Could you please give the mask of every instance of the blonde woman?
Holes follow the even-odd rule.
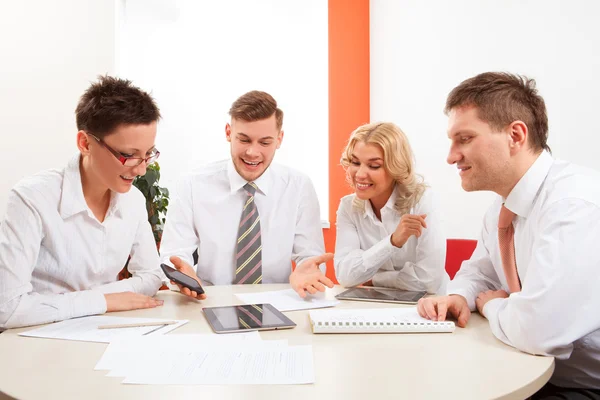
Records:
[[[408,290],[422,290],[432,293],[444,293],[449,278],[444,269],[446,248],[446,243],[435,208],[432,193],[414,172],[412,152],[406,136],[394,123],[385,122],[368,124],[358,127],[352,134],[342,155],[341,162],[347,173],[347,180],[356,193],[343,197],[337,212],[337,236],[334,263],[337,278],[341,285],[348,287],[371,281],[374,286],[392,287]]]

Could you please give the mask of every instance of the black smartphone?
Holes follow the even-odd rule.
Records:
[[[161,267],[166,276],[172,281],[177,283],[195,292],[199,295],[204,293],[204,291],[200,284],[196,280],[181,272],[165,264],[161,264]]]

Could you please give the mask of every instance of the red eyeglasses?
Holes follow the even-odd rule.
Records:
[[[150,165],[154,163],[158,158],[160,154],[159,150],[153,149],[152,154],[147,157],[127,157],[108,146],[104,141],[92,134],[88,133],[87,134],[93,137],[96,141],[104,147],[123,165],[129,167],[134,167],[139,165],[145,161],[146,165]]]

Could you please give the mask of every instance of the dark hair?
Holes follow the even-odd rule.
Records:
[[[528,127],[529,144],[535,152],[545,150],[551,152],[550,148],[547,144],[548,132],[548,119],[544,100],[538,93],[535,80],[524,76],[501,72],[486,72],[465,80],[449,93],[444,112],[447,114],[453,109],[465,106],[473,106],[477,108],[479,118],[489,124],[492,128],[500,130],[517,120],[523,121]]]
[[[153,98],[147,93],[136,87],[128,80],[107,76],[98,76],[98,82],[92,84],[81,97],[75,111],[76,117],[77,129],[89,132],[100,138],[107,136],[122,124],[130,125],[147,124],[157,121],[161,118],[160,112]]]
[[[276,118],[277,129],[281,129],[283,122],[283,111],[278,108],[276,100],[268,93],[260,91],[250,91],[237,99],[232,105],[229,111],[229,115],[233,118],[249,122],[261,120],[269,118],[275,114]]]

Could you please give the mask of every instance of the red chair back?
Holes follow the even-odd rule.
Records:
[[[452,280],[458,271],[463,261],[469,259],[476,248],[477,242],[476,240],[466,239],[447,239],[447,247],[445,267],[446,271]]]

